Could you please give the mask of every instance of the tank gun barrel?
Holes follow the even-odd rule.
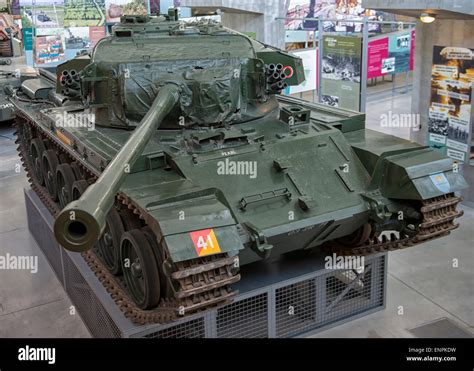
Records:
[[[142,153],[154,132],[176,104],[179,98],[179,88],[173,84],[168,84],[161,88],[149,110],[128,140],[99,177],[95,183],[88,187],[80,199],[70,203],[63,209],[55,220],[54,231],[57,241],[65,248],[71,251],[78,252],[86,251],[96,244],[105,228],[106,216],[114,203],[115,197],[127,174],[126,169],[131,169],[136,161]]]

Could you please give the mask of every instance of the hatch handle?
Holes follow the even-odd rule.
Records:
[[[239,208],[244,211],[248,205],[268,200],[276,198],[284,197],[288,199],[286,200],[291,200],[292,195],[288,188],[281,188],[275,190],[269,191],[248,196],[243,197],[239,202]]]

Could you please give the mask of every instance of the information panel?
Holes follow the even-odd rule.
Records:
[[[107,23],[115,23],[120,21],[120,17],[124,15],[131,15],[129,14],[138,15],[148,15],[148,4],[147,0],[105,0],[106,14],[106,19]]]
[[[64,26],[64,17],[65,15],[64,0],[20,0],[19,4],[22,23],[22,27],[27,28],[59,28]]]
[[[65,14],[64,19],[64,26],[67,27],[105,26],[106,17],[105,14],[105,0],[64,0],[64,10]]]
[[[361,0],[289,0],[288,5],[287,18],[285,22],[285,30],[314,30],[318,28],[317,21],[304,18],[315,18],[322,17],[331,20],[324,22],[324,28],[326,32],[362,32],[362,23],[353,21],[361,21],[365,17],[372,21],[381,21],[385,19],[386,14],[382,12],[363,8]],[[381,25],[377,23],[371,23],[369,26],[369,32],[381,32]]]
[[[292,86],[288,87],[285,91],[286,94],[294,94],[308,91],[317,90],[317,57],[318,49],[309,49],[307,50],[303,50],[293,51],[292,54],[301,58],[302,59],[305,76],[305,81],[297,86]]]
[[[471,110],[472,84],[474,80],[474,62],[473,57],[474,49],[452,47],[434,46],[431,85],[431,95],[428,128],[430,146],[444,152],[450,157],[464,163],[469,157],[470,149],[469,143],[471,128]]]
[[[49,64],[55,62],[61,62],[65,60],[65,48],[63,36],[58,33],[57,34],[47,35],[38,36],[34,37],[33,44],[33,56],[35,65]]]
[[[51,67],[70,59],[76,56],[78,52],[94,47],[97,42],[106,35],[106,28],[120,21],[120,17],[127,14],[138,14],[143,15],[161,13],[167,13],[169,7],[178,7],[181,20],[191,16],[191,8],[181,8],[181,0],[15,0],[14,7],[21,16],[22,27],[27,33],[25,40],[25,51],[26,63],[31,66],[41,65]]]
[[[359,37],[324,35],[323,40],[322,73],[322,88],[321,101],[326,104],[337,107],[360,111],[360,93],[361,71],[362,47],[362,39]]]
[[[368,47],[367,78],[375,78],[390,74],[401,73],[413,70],[414,62],[414,44],[415,30],[400,32],[378,38],[369,41]]]

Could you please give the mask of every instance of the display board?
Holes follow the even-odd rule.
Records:
[[[63,62],[65,59],[65,46],[64,39],[62,35],[58,33],[49,35],[36,36],[33,41],[33,56],[35,65],[47,64],[55,62]]]
[[[291,54],[301,58],[303,63],[305,78],[304,82],[299,85],[295,86],[291,86],[285,89],[284,94],[295,94],[318,89],[317,88],[317,79],[318,49],[305,49],[291,52]]]
[[[22,38],[24,47],[26,52],[34,50],[33,49],[33,29],[31,28],[23,28],[22,31]]]
[[[77,27],[100,26],[104,26],[106,18],[105,15],[105,0],[64,0],[64,10],[65,14],[64,19],[64,27]]]
[[[389,50],[388,48],[390,64],[392,71],[391,73],[400,73],[404,72],[409,71],[410,63],[411,39],[411,32],[402,32],[404,33],[390,35],[389,38]]]
[[[389,57],[389,46],[388,37],[384,37],[374,40],[369,40],[367,57],[368,56],[367,78],[374,78],[382,76],[387,74],[387,67],[388,65],[387,60]]]
[[[52,67],[74,57],[80,52],[92,47],[102,38],[106,36],[106,30],[119,21],[121,14],[145,14],[167,13],[169,7],[175,7],[179,9],[180,18],[185,20],[191,16],[191,8],[180,8],[181,0],[14,0],[11,5],[22,18],[16,22],[22,25],[23,33],[26,64],[30,66]],[[61,40],[61,47],[55,44]],[[56,49],[62,51],[56,54]]]
[[[19,4],[20,8],[20,12],[23,28],[60,28],[64,26],[65,9],[63,0],[20,0]]]
[[[375,78],[390,74],[402,73],[413,70],[414,62],[414,44],[415,30],[410,30],[406,31],[398,32],[382,37],[378,37],[369,41],[368,46],[367,78]]]
[[[465,162],[469,157],[470,149],[469,145],[472,121],[472,85],[474,81],[474,49],[452,47],[434,46],[431,82],[431,94],[428,125],[429,145],[440,150],[448,156],[461,162]]]
[[[362,41],[361,37],[344,36],[324,35],[323,42],[321,96],[321,101],[326,104],[333,106],[359,111],[360,107],[362,45]]]
[[[100,26],[94,27],[71,27],[65,29],[65,43],[66,49],[71,50],[69,49],[78,50],[87,49],[92,47],[102,38],[106,36],[105,28]]]
[[[119,21],[121,16],[127,14],[145,14],[167,13],[169,7],[175,7],[179,9],[181,18],[191,17],[191,12],[190,8],[180,8],[181,0],[18,0],[15,6],[21,16],[21,23],[28,34],[31,45],[25,46],[26,63],[31,66],[52,66],[74,57],[78,52],[93,47],[102,38],[106,36],[106,26],[110,26]],[[57,49],[63,51],[56,55],[55,50],[50,49]],[[61,40],[61,47],[55,44]],[[48,53],[44,48],[49,49]]]
[[[293,18],[313,18],[322,17],[328,19],[338,19],[338,22],[330,21],[324,22],[324,30],[328,32],[361,32],[363,25],[359,22],[350,22],[355,20],[360,21],[366,16],[373,21],[377,20],[380,21],[384,19],[384,13],[377,11],[366,9],[362,7],[362,0],[290,0],[287,15],[287,19],[284,26],[288,30],[314,30],[318,28],[317,21],[308,20],[290,19]],[[369,24],[369,32],[381,32],[381,24]]]
[[[105,0],[106,20],[107,23],[115,23],[120,21],[120,17],[124,15],[134,14],[135,15],[148,15],[148,4],[147,0]]]

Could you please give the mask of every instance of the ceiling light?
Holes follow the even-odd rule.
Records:
[[[427,13],[422,13],[420,16],[420,20],[424,23],[428,23],[426,24],[432,23],[436,20],[436,16],[433,14]]]

